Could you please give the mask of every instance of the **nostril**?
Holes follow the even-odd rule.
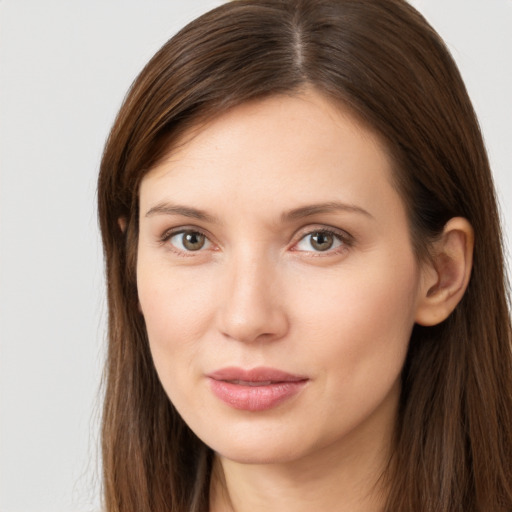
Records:
[[[239,302],[237,306],[230,309],[226,308],[221,312],[220,325],[220,329],[224,336],[240,342],[268,341],[280,338],[288,331],[288,322],[285,312],[280,308],[268,304],[258,307],[252,307],[242,308]]]

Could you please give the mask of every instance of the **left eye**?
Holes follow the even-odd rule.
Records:
[[[212,244],[208,239],[203,233],[196,231],[188,230],[176,233],[169,237],[169,242],[180,251],[187,252],[199,251],[199,250],[207,248]]]
[[[325,252],[339,247],[343,245],[343,242],[340,236],[330,231],[322,231],[320,230],[311,232],[304,236],[295,246],[295,250],[311,252]]]

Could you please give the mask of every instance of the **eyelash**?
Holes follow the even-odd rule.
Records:
[[[326,256],[339,254],[349,249],[354,243],[354,239],[349,233],[337,229],[322,227],[316,228],[308,228],[301,233],[299,239],[295,242],[290,250],[294,252],[300,252],[309,253],[316,257],[324,255]],[[208,244],[213,244],[208,235],[200,229],[194,227],[186,228],[172,229],[165,232],[160,238],[161,244],[168,244],[173,251],[183,256],[193,256],[197,253],[203,252],[203,245],[197,250],[184,250],[177,247],[173,243],[168,243],[174,236],[183,235],[188,233],[203,236]],[[330,248],[324,251],[319,250],[303,251],[296,249],[299,243],[314,235],[321,235],[329,237],[333,237],[338,244],[334,249]]]

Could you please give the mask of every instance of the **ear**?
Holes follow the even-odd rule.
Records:
[[[123,234],[126,233],[127,224],[127,220],[126,217],[123,216],[118,218],[118,225],[120,229]],[[137,305],[139,313],[142,313],[142,309],[140,303],[141,302],[137,300]]]
[[[127,225],[127,221],[126,217],[123,216],[118,218],[118,225],[122,233],[125,233]]]
[[[474,232],[472,226],[464,217],[454,217],[445,225],[442,235],[434,244],[432,257],[430,261],[424,264],[422,271],[422,282],[418,299],[415,322],[424,326],[431,326],[441,323],[450,315],[462,298],[468,285],[472,266],[474,239]]]

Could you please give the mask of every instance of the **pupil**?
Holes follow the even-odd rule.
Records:
[[[332,247],[333,243],[333,237],[331,234],[318,232],[311,235],[312,241],[311,243],[314,248],[318,250],[323,251],[327,250]]]
[[[185,248],[192,251],[201,249],[205,242],[205,238],[202,234],[195,232],[188,232],[184,234],[183,240],[183,244]]]

